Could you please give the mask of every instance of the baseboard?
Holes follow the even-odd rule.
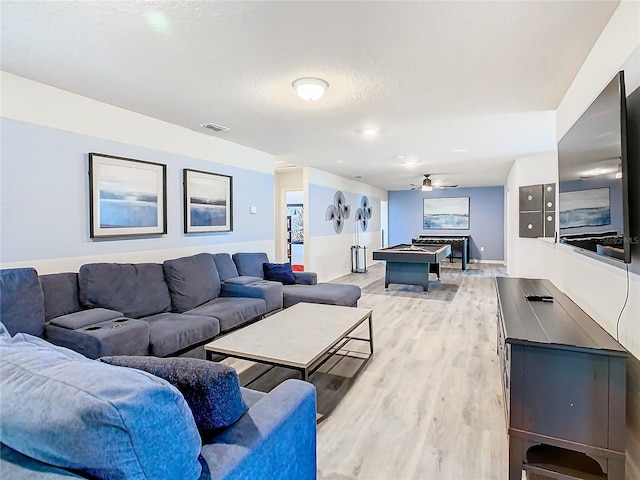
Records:
[[[493,260],[475,259],[471,259],[467,262],[469,263],[473,263],[490,264],[499,264],[504,266],[505,265],[504,260]]]

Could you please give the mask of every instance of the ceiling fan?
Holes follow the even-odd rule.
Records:
[[[429,178],[431,174],[424,174],[424,179],[421,185],[409,184],[412,186],[411,190],[433,191],[433,189],[454,188],[459,185],[433,185],[431,179]]]

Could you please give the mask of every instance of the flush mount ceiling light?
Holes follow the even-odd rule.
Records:
[[[330,85],[324,80],[317,78],[306,77],[304,78],[299,78],[292,83],[293,87],[301,98],[306,101],[317,101],[323,96],[325,91]]]
[[[368,128],[363,130],[363,134],[367,137],[373,137],[377,135],[377,130],[373,128]]]

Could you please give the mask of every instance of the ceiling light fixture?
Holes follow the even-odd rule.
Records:
[[[317,101],[324,95],[325,91],[330,85],[324,80],[317,78],[306,77],[304,78],[299,78],[292,83],[293,87],[301,98],[306,101]]]
[[[423,181],[421,189],[424,192],[429,192],[433,191],[432,183],[430,178],[426,175],[425,174],[425,178]]]
[[[377,130],[376,130],[372,128],[368,128],[363,131],[363,134],[369,137],[375,136],[378,133]]]

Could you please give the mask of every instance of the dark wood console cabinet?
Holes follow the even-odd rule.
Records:
[[[497,352],[500,358],[505,409],[509,440],[509,480],[520,480],[523,470],[558,479],[592,479],[625,480],[625,438],[626,350],[572,301],[547,280],[512,278],[496,278],[498,301]],[[552,296],[552,301],[528,300],[529,295]]]

